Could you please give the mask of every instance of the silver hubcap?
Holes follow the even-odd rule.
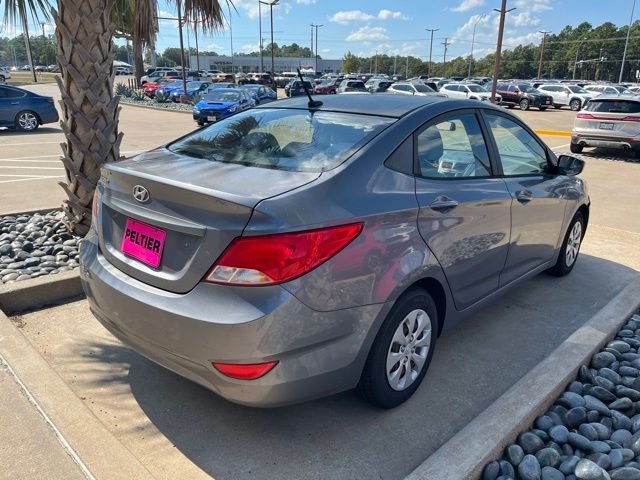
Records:
[[[392,389],[398,391],[404,390],[414,383],[420,374],[425,364],[431,343],[432,327],[431,320],[428,314],[422,309],[417,309],[410,312],[399,324],[394,334],[387,354],[386,367],[387,380]]]
[[[568,267],[572,266],[576,259],[579,251],[582,237],[582,224],[578,220],[574,225],[569,234],[566,247],[566,264]]]
[[[32,130],[37,127],[38,123],[37,118],[31,113],[26,112],[19,116],[18,122],[21,128],[25,130]]]

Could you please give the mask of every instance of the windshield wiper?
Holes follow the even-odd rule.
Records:
[[[301,74],[301,72],[299,68],[297,68],[297,72],[301,82],[304,90],[309,99],[308,106],[309,109],[314,109],[318,108],[323,105],[323,102],[314,100],[313,99],[310,94],[309,90]]]

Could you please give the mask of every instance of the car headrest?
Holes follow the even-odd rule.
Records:
[[[265,132],[251,132],[242,139],[241,144],[242,147],[249,150],[256,150],[261,152],[265,152],[281,148],[277,140],[273,134]]]
[[[439,129],[435,125],[428,128],[418,136],[418,150],[421,163],[426,162],[436,162],[443,156],[444,150],[442,139]]]

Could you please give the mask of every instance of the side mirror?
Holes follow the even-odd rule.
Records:
[[[560,155],[558,158],[558,169],[560,174],[565,175],[574,176],[579,175],[583,170],[586,163],[582,160],[577,158],[570,155]]]

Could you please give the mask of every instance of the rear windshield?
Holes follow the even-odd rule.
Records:
[[[364,83],[359,81],[351,81],[347,83],[347,87],[352,88],[366,88]]]
[[[168,146],[170,151],[205,160],[284,170],[319,172],[329,170],[340,164],[395,120],[381,117],[333,112],[310,112],[305,110],[285,109],[261,109],[242,112],[184,137]]]
[[[612,99],[613,100],[597,99],[593,99],[587,103],[585,110],[594,112],[625,113],[640,113],[640,102]]]
[[[432,93],[435,91],[426,85],[420,84],[414,84],[415,89],[419,92],[424,93]]]

